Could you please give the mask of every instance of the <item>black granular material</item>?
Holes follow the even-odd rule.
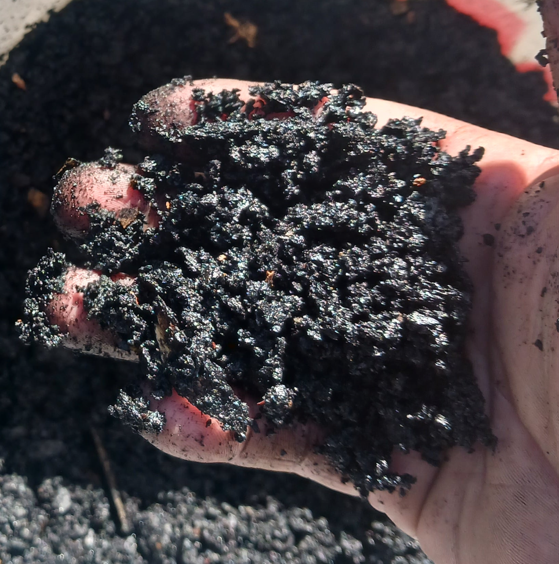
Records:
[[[88,265],[109,275],[122,268],[138,274],[132,288],[105,277],[86,287],[84,305],[90,317],[119,336],[124,346],[138,352],[155,397],[169,395],[173,388],[243,441],[251,422],[247,407],[233,390],[264,403],[260,411],[275,428],[312,419],[328,432],[321,450],[330,457],[344,480],[350,479],[363,495],[374,489],[408,488],[414,478],[395,474],[389,470],[392,449],[419,451],[431,464],[439,464],[450,446],[472,447],[478,439],[489,445],[493,441],[483,409],[484,403],[463,350],[471,290],[456,244],[463,232],[457,210],[474,201],[473,187],[483,150],[467,150],[452,158],[436,146],[445,133],[422,129],[419,120],[394,120],[378,130],[374,114],[363,111],[364,93],[354,85],[343,86],[334,96],[331,84],[306,83],[297,88],[276,83],[251,89],[255,99],[244,108],[235,91],[210,94],[196,89],[198,123],[182,128],[158,126],[157,135],[192,151],[191,162],[176,162],[157,155],[144,158],[134,182],[152,207],[160,209],[159,227],[145,231],[139,218],[131,223],[90,208],[94,227],[83,245]],[[51,343],[53,328],[37,329],[35,296],[39,291],[36,268],[30,277],[24,337]],[[135,130],[143,130],[143,116],[151,114],[153,94],[136,104],[131,121]],[[114,412],[139,425],[138,405],[123,396]],[[99,165],[114,169],[119,154],[110,148]],[[50,255],[40,263],[39,272],[46,272],[59,255]],[[183,88],[188,78],[161,89]],[[313,108],[323,103],[317,117]]]
[[[417,543],[405,535],[395,535],[394,529],[379,522],[375,523],[368,536],[360,540],[351,531],[333,532],[325,518],[317,518],[310,509],[284,505],[272,497],[264,497],[257,507],[220,501],[212,496],[200,499],[188,488],[161,494],[150,508],[142,508],[136,499],[127,499],[126,510],[131,517],[135,534],[119,536],[112,520],[110,504],[99,489],[71,485],[58,478],[47,479],[34,491],[17,475],[0,476],[0,554],[4,562],[30,563],[53,563],[61,560],[60,554],[71,552],[74,562],[122,564],[173,563],[204,564],[215,562],[270,563],[300,564],[334,562],[344,564],[359,564],[365,562],[364,553],[375,551],[379,559],[367,559],[372,564],[390,562],[393,556],[400,559],[393,561],[412,564],[430,564],[425,557],[416,557],[419,552]],[[29,541],[35,543],[30,551]]]
[[[45,311],[54,294],[61,293],[64,287],[63,276],[69,266],[63,255],[49,250],[47,254],[36,267],[29,272],[26,285],[27,296],[24,303],[25,319],[25,324],[18,320],[17,324],[22,340],[29,342],[37,335],[41,336],[41,342],[48,347],[58,346],[61,342],[61,338],[58,327],[50,325]]]
[[[130,107],[144,94],[177,76],[218,76],[260,81],[276,78],[293,83],[314,80],[361,84],[367,95],[412,104],[545,145],[558,147],[559,131],[554,109],[541,98],[547,88],[539,73],[519,73],[501,53],[495,32],[454,11],[442,0],[408,0],[409,14],[394,16],[390,0],[280,0],[264,3],[260,0],[75,0],[31,30],[0,70],[0,366],[0,520],[0,558],[4,563],[121,562],[173,564],[190,561],[181,556],[184,539],[200,543],[194,563],[247,563],[246,549],[253,564],[290,561],[274,548],[274,537],[259,534],[241,541],[229,552],[200,538],[207,525],[214,536],[228,535],[231,528],[224,516],[234,507],[238,527],[251,526],[268,506],[267,495],[276,501],[269,523],[285,523],[293,531],[288,551],[298,551],[304,563],[424,564],[430,562],[417,545],[369,505],[290,475],[187,462],[162,454],[107,414],[107,409],[137,366],[88,356],[78,356],[60,348],[26,347],[20,342],[13,325],[23,312],[25,277],[50,247],[66,252],[75,263],[77,254],[61,237],[48,214],[40,215],[27,201],[31,187],[51,197],[54,175],[70,154],[82,161],[96,160],[111,143],[123,149],[125,161],[135,163],[142,159],[128,126]],[[93,424],[102,438],[134,531],[132,538],[121,536],[89,430]],[[229,42],[233,32],[224,22],[225,12],[258,25],[257,45],[250,49],[244,41]],[[351,540],[352,552],[334,556],[325,527],[341,547]],[[22,92],[11,81],[14,72],[23,77],[28,89]],[[310,511],[301,522],[286,517],[305,508]],[[197,519],[201,508],[208,512],[205,520]]]

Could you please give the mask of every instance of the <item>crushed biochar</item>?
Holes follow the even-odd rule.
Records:
[[[326,439],[317,448],[329,457],[344,481],[351,481],[363,496],[373,490],[406,491],[415,478],[391,471],[391,453],[417,450],[430,464],[440,465],[448,448],[458,445],[470,450],[478,440],[490,447],[494,442],[480,392],[464,350],[472,291],[457,244],[464,230],[457,211],[474,200],[473,186],[483,151],[467,148],[454,158],[437,147],[445,132],[423,129],[420,120],[397,119],[377,128],[375,115],[364,110],[365,98],[360,88],[348,84],[332,95],[331,84],[308,83],[295,87],[274,83],[252,88],[253,100],[244,106],[235,90],[212,94],[195,88],[196,124],[180,127],[162,120],[148,130],[146,124],[159,91],[144,97],[134,108],[130,124],[141,137],[155,139],[158,147],[139,164],[133,183],[160,218],[158,227],[146,228],[141,214],[126,220],[89,206],[90,230],[80,247],[87,267],[101,269],[103,276],[84,290],[84,302],[88,315],[119,336],[123,347],[138,353],[146,379],[157,398],[169,395],[173,389],[244,441],[248,427],[259,430],[239,396],[255,399],[272,430],[302,422],[314,422],[326,430]],[[45,294],[55,291],[64,257],[52,252],[30,275],[22,333],[25,339],[57,344],[56,328],[49,327],[44,314]],[[123,393],[113,412],[140,429],[148,405]],[[110,148],[98,165],[113,168],[121,156]],[[110,276],[121,271],[135,275],[133,286],[124,286]],[[189,83],[182,78],[159,90],[162,96]],[[152,432],[163,423],[150,418]]]

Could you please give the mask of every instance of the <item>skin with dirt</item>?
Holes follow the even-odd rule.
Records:
[[[134,108],[131,121],[134,130],[164,151],[145,157],[130,181],[160,217],[157,227],[144,228],[145,214],[120,216],[88,206],[89,229],[81,246],[88,266],[106,275],[84,289],[87,316],[118,337],[122,347],[138,352],[145,375],[156,399],[170,395],[173,389],[244,441],[248,425],[259,433],[258,418],[263,416],[274,428],[311,420],[327,431],[324,443],[317,448],[331,459],[344,481],[351,480],[363,496],[376,489],[405,492],[414,479],[390,471],[391,452],[418,450],[429,463],[440,464],[447,449],[458,444],[470,450],[476,442],[495,444],[471,367],[464,354],[471,285],[462,268],[457,243],[463,232],[457,210],[473,201],[481,149],[452,158],[436,147],[445,132],[431,132],[410,119],[394,120],[377,130],[375,115],[361,110],[366,100],[360,88],[348,84],[332,94],[332,84],[305,83],[297,88],[277,82],[252,89],[253,100],[245,106],[234,90],[212,95],[195,88],[196,124],[180,127],[163,119],[150,127],[147,119],[164,100],[189,84],[190,78],[175,81],[143,98]],[[51,294],[66,266],[61,254],[50,254],[32,271],[22,332],[25,340],[52,344],[54,331],[37,304]],[[156,431],[164,419],[135,408],[125,393],[115,409],[138,429]],[[62,209],[75,169],[64,171],[52,205]],[[119,173],[118,153],[111,148],[96,166]],[[259,413],[251,418],[237,391],[261,405]],[[121,271],[136,276],[133,285],[123,285],[109,277]],[[187,157],[176,161],[177,148]]]

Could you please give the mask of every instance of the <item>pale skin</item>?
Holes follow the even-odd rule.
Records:
[[[472,363],[498,443],[495,453],[479,445],[472,454],[458,448],[452,449],[441,468],[432,467],[415,454],[393,456],[392,470],[417,476],[417,482],[405,497],[385,492],[369,495],[372,506],[386,513],[401,529],[418,539],[425,552],[436,564],[550,564],[559,560],[559,334],[556,324],[559,313],[559,175],[559,152],[430,112],[382,100],[368,99],[366,109],[378,115],[380,125],[392,117],[422,117],[424,126],[448,131],[441,148],[453,155],[468,146],[486,148],[480,166],[483,170],[475,185],[477,201],[462,212],[466,233],[459,244],[475,288],[466,353]],[[323,432],[312,425],[294,427],[267,437],[249,430],[247,441],[239,443],[216,422],[193,407],[187,400],[175,394],[150,406],[165,413],[167,425],[160,435],[145,434],[145,438],[161,450],[184,459],[206,462],[224,462],[243,466],[295,473],[349,494],[356,494],[351,484],[343,484],[328,462],[313,451]],[[109,182],[100,170],[77,176],[59,189],[76,197],[56,211],[60,227],[74,237],[87,228],[87,219],[75,212],[77,208],[93,201],[114,212],[135,207],[144,213],[146,225],[157,225],[157,216],[145,208],[144,203],[128,182],[131,169],[124,166],[117,182]],[[65,293],[56,297],[49,308],[50,317],[67,335],[67,345],[122,357],[114,346],[115,340],[86,318],[78,288],[99,274],[71,268],[67,273]],[[187,86],[152,119],[190,121],[193,115]],[[239,88],[243,100],[248,98],[248,83],[230,80],[210,80],[197,83],[208,90]],[[484,244],[484,234],[494,235],[494,246]]]

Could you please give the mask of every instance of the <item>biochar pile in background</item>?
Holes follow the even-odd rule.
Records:
[[[21,346],[13,327],[20,314],[26,273],[52,245],[74,259],[45,211],[53,188],[52,176],[71,154],[83,161],[96,160],[110,144],[123,148],[125,162],[141,161],[127,124],[131,106],[144,94],[177,76],[221,76],[261,81],[279,78],[286,82],[319,81],[360,84],[368,95],[414,104],[554,147],[559,137],[553,109],[541,99],[547,88],[538,74],[518,74],[509,61],[500,55],[495,33],[458,14],[438,0],[408,1],[409,13],[394,16],[389,0],[334,0],[327,2],[281,0],[265,7],[257,0],[202,1],[154,0],[77,0],[31,32],[0,70],[0,190],[2,216],[0,223],[0,337],[1,341],[0,456],[3,461],[0,480],[0,557],[3,562],[60,562],[58,555],[81,562],[258,562],[415,563],[427,561],[414,542],[399,534],[368,506],[293,477],[233,468],[201,466],[171,459],[140,440],[105,412],[133,368],[100,359],[83,359],[61,350],[49,351]],[[93,426],[103,441],[127,511],[128,527],[123,527],[108,498],[102,468],[90,434]],[[241,39],[229,44],[234,32],[225,22],[225,11],[258,27],[254,48]],[[10,79],[17,72],[28,88],[21,91]]]
[[[471,450],[475,442],[493,443],[483,400],[464,352],[471,286],[462,266],[457,244],[464,228],[456,210],[474,201],[473,185],[483,150],[451,157],[435,146],[445,133],[429,131],[412,119],[394,120],[377,130],[375,114],[363,111],[365,97],[355,85],[342,86],[334,96],[331,84],[308,82],[296,87],[275,83],[250,90],[256,99],[245,106],[233,90],[211,94],[195,88],[197,124],[179,129],[158,122],[156,134],[171,155],[175,144],[189,157],[178,162],[158,154],[144,158],[131,182],[161,216],[157,228],[143,230],[143,215],[124,219],[91,207],[91,226],[81,249],[87,265],[107,275],[85,289],[84,307],[90,316],[137,352],[156,398],[172,394],[173,388],[243,441],[248,427],[263,433],[233,391],[232,386],[262,404],[261,412],[275,429],[298,422],[314,421],[327,433],[322,449],[346,480],[350,478],[364,497],[374,489],[405,490],[414,479],[389,471],[392,450],[419,451],[431,464],[441,463],[447,449],[457,444]],[[48,289],[57,264],[64,271],[63,255],[48,254],[30,274],[23,328],[24,340],[51,344],[53,331],[37,304],[53,298]],[[182,78],[146,96],[135,106],[132,122],[139,135],[148,135],[146,119],[165,98],[193,84]],[[62,175],[53,206],[65,205],[65,189],[77,179],[73,168]],[[136,427],[146,428],[139,411],[133,420],[127,394],[116,410]],[[125,271],[137,277],[133,286],[124,286],[107,276]],[[112,148],[96,166],[116,171],[115,152]]]

